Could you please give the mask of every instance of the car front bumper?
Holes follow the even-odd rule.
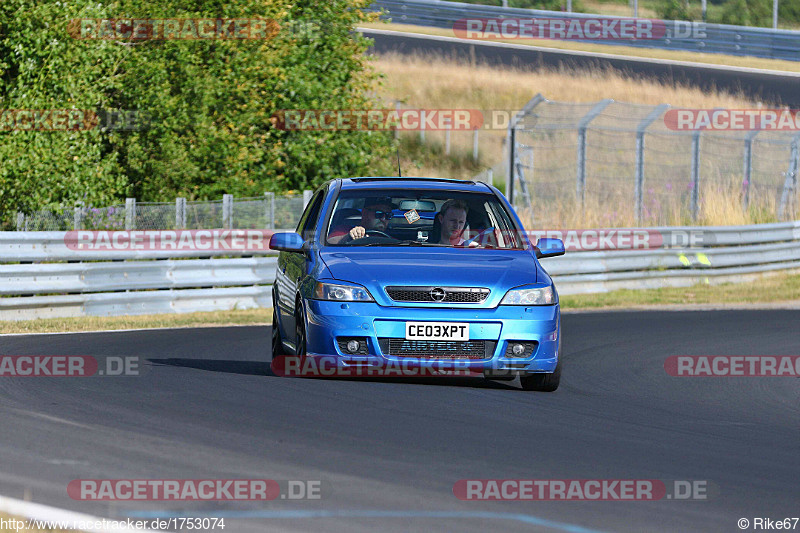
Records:
[[[501,306],[491,309],[477,308],[385,307],[372,302],[341,302],[306,300],[305,315],[307,319],[307,357],[316,358],[334,357],[345,364],[357,364],[373,362],[393,363],[408,366],[429,364],[432,360],[442,364],[450,361],[460,369],[485,372],[486,377],[547,372],[554,372],[559,357],[560,315],[559,305],[541,306]],[[389,355],[382,349],[380,339],[392,338],[405,340],[405,325],[406,321],[423,322],[452,322],[469,323],[469,340],[486,341],[491,348],[483,359],[440,359],[436,357],[417,357]],[[337,338],[366,338],[368,355],[351,355],[340,348]],[[509,341],[537,342],[532,354],[526,357],[506,357]]]

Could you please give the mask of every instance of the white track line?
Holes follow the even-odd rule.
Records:
[[[0,496],[0,512],[27,519],[60,523],[85,524],[105,521],[107,522],[116,521],[119,527],[112,527],[91,529],[81,529],[78,531],[89,531],[95,533],[116,533],[123,531],[146,533],[157,533],[152,530],[128,527],[124,520],[106,519],[31,502]]]

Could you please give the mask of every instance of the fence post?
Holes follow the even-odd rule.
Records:
[[[310,201],[313,194],[313,191],[309,190],[304,190],[303,193],[303,209],[304,211],[306,207]]]
[[[516,169],[516,129],[520,121],[538,105],[542,102],[548,101],[539,93],[524,105],[520,112],[516,113],[510,118],[507,135],[507,140],[509,153],[508,164],[508,170],[506,174],[506,197],[513,206],[514,185],[514,180]]]
[[[21,212],[17,212],[16,215],[16,231],[24,231],[25,225],[25,214]]]
[[[788,171],[786,172],[784,186],[782,191],[778,213],[778,220],[783,221],[787,213],[787,204],[794,201],[797,188],[797,176],[800,165],[800,133],[793,137],[791,144],[790,166]]]
[[[135,198],[126,198],[125,213],[125,229],[130,230],[135,229],[136,211],[136,202]]]
[[[74,207],[73,222],[73,230],[79,230],[83,229],[83,205],[79,205]]]
[[[186,229],[186,199],[181,197],[176,197],[176,212],[175,225],[176,229]]]
[[[275,229],[275,192],[265,192],[265,211],[266,225],[268,229]]]
[[[478,161],[479,153],[479,132],[478,128],[474,128],[473,133],[473,161],[476,162]]]
[[[508,162],[508,171],[506,175],[505,192],[508,200],[513,206],[514,184],[516,151],[516,126],[515,121],[513,118],[509,125],[508,133],[507,133],[509,157]]]
[[[752,148],[753,140],[760,130],[753,130],[746,134],[744,143],[743,164],[743,209],[746,210],[749,206],[750,188],[752,176]]]
[[[493,170],[491,167],[487,169],[487,178],[488,184],[492,186],[494,185],[493,180]]]
[[[397,113],[398,117],[400,117],[400,102],[397,100],[395,100],[395,109]],[[395,127],[393,130],[394,139],[397,140],[399,139],[399,128]]]
[[[701,130],[698,130],[693,133],[692,140],[691,167],[691,181],[692,185],[691,202],[692,221],[696,221],[699,215],[700,163],[700,142]]]
[[[533,169],[533,160],[534,154],[533,147],[524,145],[520,145],[520,153],[515,162],[516,166],[515,168],[519,181],[519,188],[528,207],[533,211],[532,198],[528,190],[527,184],[527,180],[524,173],[524,168]],[[531,161],[530,165],[524,164],[522,159],[527,156],[529,156]],[[531,218],[531,223],[533,223],[533,218]],[[534,217],[532,213],[530,217]]]
[[[421,109],[420,114],[420,142],[423,143],[425,142],[425,111]]]
[[[445,151],[446,155],[450,156],[451,136],[451,132],[452,126],[451,122],[448,118],[444,120],[445,124]]]
[[[222,211],[223,221],[223,229],[232,229],[233,221],[233,194],[224,194],[223,197]]]
[[[637,224],[642,224],[643,198],[644,164],[644,154],[645,136],[647,128],[664,112],[671,106],[668,104],[661,104],[651,111],[637,126],[636,137],[635,172],[635,211]]]
[[[585,194],[586,150],[586,133],[589,123],[607,107],[614,100],[610,99],[604,99],[599,102],[579,121],[578,128],[578,143],[576,181],[576,194],[583,213]]]

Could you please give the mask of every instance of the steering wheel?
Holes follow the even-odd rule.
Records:
[[[395,239],[394,238],[383,232],[378,230],[370,229],[365,232],[365,237],[370,236],[375,236],[375,235],[391,239]]]
[[[471,239],[463,243],[463,246],[469,246],[472,242],[476,242],[477,240],[485,235],[489,232],[494,230],[494,227],[490,227],[483,230],[477,235]]]

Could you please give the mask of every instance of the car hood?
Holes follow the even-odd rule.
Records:
[[[388,298],[383,287],[395,285],[430,286],[486,287],[492,290],[490,296],[480,307],[495,307],[507,290],[513,287],[533,283],[542,278],[539,265],[530,250],[512,250],[421,247],[411,248],[337,248],[322,250],[320,256],[335,279],[364,285],[378,302],[385,305],[398,305]]]

